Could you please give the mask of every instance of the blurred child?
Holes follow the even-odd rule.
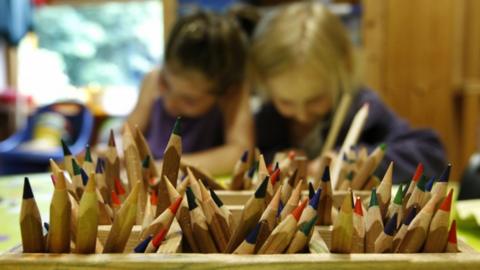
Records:
[[[142,84],[138,103],[128,119],[129,124],[138,126],[145,134],[156,159],[161,159],[177,116],[183,117],[181,122],[183,149],[182,162],[197,165],[214,174],[223,174],[231,171],[236,161],[246,149],[250,149],[253,138],[253,127],[248,100],[246,77],[247,40],[233,18],[203,11],[199,11],[193,14],[180,18],[171,31],[167,42],[163,66],[147,74]]]
[[[375,93],[356,84],[352,47],[341,21],[318,2],[311,1],[283,6],[265,15],[259,23],[253,36],[251,52],[253,71],[258,77],[258,83],[270,99],[261,109],[256,117],[257,143],[261,151],[271,156],[274,152],[290,148],[302,149],[312,161],[319,156],[334,114],[343,93],[353,94],[352,104],[336,141],[337,150],[345,137],[354,115],[364,103],[369,103],[369,115],[358,143],[364,145],[371,151],[383,141],[388,145],[386,155],[379,169],[384,172],[389,162],[395,161],[394,177],[396,181],[404,181],[410,179],[418,162],[424,163],[427,176],[441,173],[445,165],[445,155],[443,147],[436,134],[430,130],[411,129],[408,124],[393,113],[379,98]],[[311,162],[310,169],[315,169],[315,163]]]

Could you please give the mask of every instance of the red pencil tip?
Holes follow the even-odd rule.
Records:
[[[451,207],[453,193],[453,189],[450,189],[450,190],[447,196],[443,201],[440,207],[441,210],[448,212],[450,211]]]
[[[156,191],[154,190],[152,190],[150,194],[150,201],[151,205],[157,205],[158,203],[158,196]]]
[[[424,167],[422,163],[419,163],[417,167],[414,175],[412,179],[414,182],[418,182],[418,181],[423,173]]]
[[[164,239],[167,233],[167,229],[166,228],[162,228],[158,234],[152,239],[152,245],[157,248],[159,247],[161,243]]]
[[[358,197],[357,196],[354,208],[354,212],[359,215],[362,216],[363,216],[363,209],[361,199],[362,198]]]
[[[112,202],[115,206],[116,205],[120,206],[121,204],[121,202],[117,195],[115,191],[111,191],[111,194]]]
[[[457,244],[457,235],[456,224],[456,220],[453,220],[451,225],[448,237],[448,242],[453,244]]]
[[[176,201],[172,203],[169,208],[170,208],[171,212],[175,215],[179,207],[182,200],[182,197],[181,196],[179,197],[175,200]]]
[[[296,154],[297,153],[293,150],[292,150],[288,153],[288,157],[291,161],[292,160],[295,158]]]
[[[280,169],[277,169],[271,174],[270,179],[272,186],[274,186],[278,180],[280,173]]]
[[[124,195],[126,192],[122,184],[118,178],[115,178],[114,181],[116,191],[118,194],[119,195]]]
[[[292,214],[294,218],[298,221],[308,201],[308,199],[304,199],[301,204],[294,209],[291,214]]]
[[[56,185],[56,179],[54,175],[52,173],[51,175],[51,179],[54,186]]]

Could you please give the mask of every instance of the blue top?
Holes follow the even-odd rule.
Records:
[[[429,129],[414,129],[409,126],[406,121],[394,114],[380,99],[374,92],[364,89],[360,89],[353,101],[345,122],[340,131],[335,145],[337,149],[341,146],[356,113],[364,103],[369,103],[369,115],[359,139],[359,144],[367,147],[370,152],[381,143],[387,143],[387,149],[386,154],[375,175],[383,176],[390,162],[394,160],[394,181],[398,183],[410,180],[419,161],[424,164],[424,173],[429,176],[440,175],[446,164],[444,148],[436,132]],[[288,120],[279,114],[272,103],[266,103],[256,115],[256,143],[269,162],[276,152],[294,147],[288,131]],[[329,127],[329,122],[319,130],[319,137],[326,138]]]

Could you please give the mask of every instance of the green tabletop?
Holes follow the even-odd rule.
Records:
[[[23,185],[23,176],[15,175],[17,176],[6,176],[0,177],[0,253],[8,250],[20,244],[21,240],[19,222],[19,217]],[[53,189],[50,177],[46,172],[41,174],[34,174],[28,175],[34,194],[35,198],[40,210],[43,221],[48,221],[49,209],[49,205]],[[469,221],[462,222],[462,220],[457,220],[458,226],[458,237],[466,242],[480,252],[480,228],[477,224],[473,224]]]

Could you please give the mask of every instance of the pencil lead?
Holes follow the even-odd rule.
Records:
[[[246,163],[248,158],[248,155],[249,151],[247,150],[245,150],[242,155],[240,160],[242,161],[240,162]]]
[[[266,176],[260,185],[255,192],[254,196],[258,199],[263,198],[265,197],[267,188],[268,181],[269,177],[267,176]]]
[[[111,192],[111,196],[112,202],[114,205],[120,206],[121,204],[121,202],[116,192],[112,190]]]
[[[110,132],[108,144],[109,147],[116,147],[115,139],[114,134],[114,133],[113,129],[110,129]]]
[[[149,236],[139,243],[134,249],[134,253],[144,253],[148,245],[152,239],[152,235],[149,235]]]
[[[165,238],[166,235],[168,231],[166,228],[162,228],[158,234],[152,239],[152,245],[156,248],[158,248],[162,242]]]
[[[97,162],[95,172],[98,174],[103,174],[104,172],[104,162],[102,158],[101,160],[100,156],[98,159],[97,157]]]
[[[457,244],[457,237],[456,220],[453,220],[451,224],[451,225],[448,236],[448,242],[453,244]]]
[[[309,235],[311,231],[314,227],[316,223],[317,219],[318,216],[315,215],[314,217],[307,222],[304,223],[300,225],[299,230],[306,236],[308,236]]]
[[[24,180],[23,198],[24,199],[29,199],[34,198],[33,192],[31,188],[30,182],[28,177],[25,177]]]
[[[72,159],[72,163],[73,171],[74,175],[80,175],[81,173],[81,169],[79,165],[78,164],[75,159]]]
[[[312,182],[309,182],[308,185],[308,189],[309,191],[308,195],[309,199],[313,199],[312,198],[315,194],[315,192]]]
[[[49,229],[50,227],[48,222],[44,222],[43,225],[44,228],[46,232],[49,232]]]
[[[418,188],[423,191],[425,192],[426,188],[425,186],[427,181],[427,179],[423,174],[422,177],[420,179],[417,183],[417,188]]]
[[[183,198],[180,195],[169,207],[170,211],[175,215],[176,214],[181,202]]]
[[[417,207],[415,206],[411,208],[411,209],[408,213],[404,221],[404,225],[409,226],[412,221],[415,217],[417,213]]]
[[[324,182],[329,182],[330,180],[330,171],[329,166],[326,166],[323,173],[322,180]]]
[[[280,217],[282,210],[283,212],[284,205],[281,200],[279,201],[278,210],[276,216],[276,218]]]
[[[122,184],[120,180],[118,178],[114,178],[114,183],[116,191],[117,194],[120,195],[124,195],[126,193],[125,189]]]
[[[151,205],[157,205],[158,203],[158,197],[157,192],[156,190],[152,190],[150,194],[150,201]]]
[[[311,204],[309,205],[313,207],[311,208],[317,209],[319,204],[319,201],[322,190],[323,189],[319,188],[318,189],[314,194],[310,200],[309,204]]]
[[[65,156],[71,156],[72,154],[66,143],[62,138],[61,141],[64,157]]]
[[[435,177],[431,177],[429,181],[425,184],[425,190],[426,192],[430,192],[432,189],[433,185],[435,181]]]
[[[255,244],[257,239],[258,234],[260,226],[260,223],[257,223],[253,230],[249,233],[245,239],[246,242],[250,244]]]
[[[144,169],[148,169],[150,165],[150,157],[148,154],[143,161],[142,164],[142,166]]]
[[[248,178],[253,178],[254,175],[256,170],[255,166],[254,166],[250,167],[250,168],[247,174]]]
[[[218,207],[222,207],[223,206],[223,202],[221,200],[218,196],[213,189],[210,188],[210,192],[211,196],[215,203]]]
[[[438,179],[438,182],[448,182],[450,177],[451,166],[450,162],[445,169],[442,174]]]
[[[422,163],[420,163],[418,164],[413,177],[412,180],[412,181],[417,182],[418,182],[418,181],[422,175],[423,173],[424,167]]]
[[[190,186],[186,188],[186,193],[188,205],[190,211],[193,210],[198,207],[197,203],[195,201],[195,196]]]
[[[399,214],[395,213],[390,219],[385,226],[384,231],[384,233],[390,236],[393,236],[396,229],[397,219],[398,218],[397,215]]]
[[[354,176],[354,171],[351,171],[347,174],[346,179],[351,182],[353,180]]]
[[[379,146],[380,149],[384,152],[385,152],[387,148],[387,144],[385,143],[381,143]]]
[[[85,158],[84,160],[87,162],[92,162],[92,160],[90,147],[87,143],[86,147]]]
[[[181,117],[177,117],[177,118],[174,125],[172,133],[176,135],[181,136]]]
[[[363,209],[361,199],[360,197],[357,197],[355,203],[354,208],[354,212],[358,215],[363,216]]]
[[[394,204],[401,205],[402,205],[403,201],[403,186],[405,185],[401,184],[400,185],[398,188],[394,198]]]
[[[453,193],[453,189],[450,189],[449,193],[448,194],[443,201],[439,209],[444,210],[442,211],[450,212],[452,200]]]
[[[373,188],[371,192],[370,202],[369,204],[369,208],[373,206],[379,206],[378,201],[376,193],[376,188]]]
[[[89,178],[86,172],[81,168],[80,167],[81,176],[83,185],[86,186]]]
[[[270,177],[270,181],[272,185],[272,186],[276,186],[275,185],[279,178],[280,174],[280,169],[276,168],[278,169],[275,169],[273,173],[272,173]]]
[[[291,213],[291,214],[297,221],[297,223],[308,201],[307,199],[306,199],[302,201],[301,204],[296,207]]]

